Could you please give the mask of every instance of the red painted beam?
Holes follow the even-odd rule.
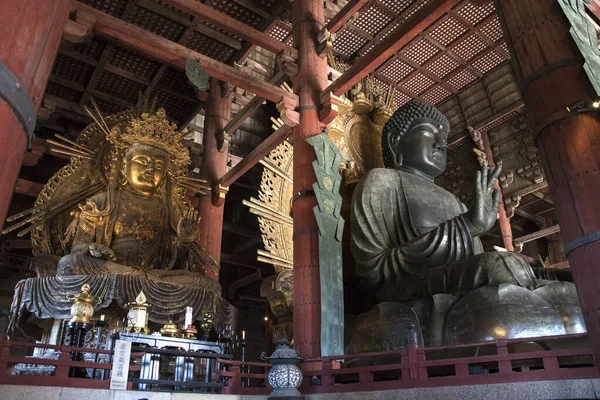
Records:
[[[291,108],[295,108],[298,104],[298,97],[279,87],[262,80],[255,78],[249,74],[217,61],[209,57],[117,18],[109,15],[79,2],[75,2],[72,9],[78,13],[87,13],[95,17],[94,30],[97,34],[113,39],[150,57],[162,62],[181,69],[185,68],[186,59],[192,59],[197,60],[205,71],[212,77],[228,83],[253,93],[268,100],[278,103],[284,100],[285,104]]]
[[[26,195],[34,197],[37,197],[43,188],[44,186],[43,184],[34,182],[27,180],[19,178],[16,183],[14,190],[15,193]]]
[[[326,24],[326,28],[332,33],[336,32],[342,27],[359,11],[371,0],[351,0]]]
[[[230,32],[241,38],[273,52],[277,54],[283,52],[290,53],[295,60],[298,54],[296,49],[266,34],[247,25],[196,0],[163,0],[164,3],[186,12],[228,32]]]
[[[218,182],[221,186],[228,187],[246,172],[260,161],[264,157],[268,154],[292,134],[292,127],[285,125],[283,125],[273,133],[253,150],[243,159],[226,173]]]
[[[348,70],[326,88],[325,92],[332,92],[335,96],[340,96],[350,89],[358,82],[374,70],[386,60],[419,35],[451,9],[463,0],[433,0],[418,11],[408,20],[378,44],[367,54],[361,58]]]

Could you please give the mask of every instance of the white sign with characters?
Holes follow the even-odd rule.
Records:
[[[131,348],[131,341],[116,340],[114,350],[114,354],[112,366],[112,371],[110,385],[110,389],[123,390],[127,390],[128,371],[129,371]]]

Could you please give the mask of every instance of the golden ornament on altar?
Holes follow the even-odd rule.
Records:
[[[177,337],[179,336],[179,329],[176,324],[174,324],[172,320],[169,320],[169,322],[163,326],[160,330],[160,334],[164,336]]]
[[[90,285],[86,284],[81,286],[81,291],[74,296],[69,296],[66,298],[74,304],[71,307],[71,318],[70,322],[77,323],[82,323],[89,324],[90,320],[94,313],[94,308],[95,298],[89,293],[90,289]]]

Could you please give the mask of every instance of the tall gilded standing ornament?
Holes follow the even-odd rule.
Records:
[[[52,150],[71,155],[71,161],[46,184],[32,209],[12,217],[9,221],[20,221],[4,230],[3,234],[20,228],[19,237],[31,232],[35,258],[32,264],[39,276],[19,282],[13,305],[14,320],[24,308],[42,318],[65,318],[68,304],[61,300],[85,283],[89,284],[93,296],[104,299],[99,308],[107,307],[114,299],[122,308],[143,290],[152,306],[149,317],[151,321],[164,324],[171,319],[182,319],[187,305],[196,310],[208,309],[216,312],[218,323],[231,324],[234,309],[221,298],[219,283],[205,276],[206,269],[217,270],[219,266],[199,243],[199,214],[191,207],[188,196],[193,193],[206,193],[205,181],[188,176],[190,165],[189,151],[182,143],[182,136],[175,125],[168,120],[164,109],[155,110],[155,101],[149,105],[147,98],[141,96],[136,108],[105,118],[95,104],[96,112],[88,111],[95,122],[83,131],[75,141],[58,136],[61,141],[51,141],[57,148]],[[46,293],[61,293],[66,296],[51,296]]]

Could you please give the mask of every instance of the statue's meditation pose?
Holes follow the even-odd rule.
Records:
[[[110,274],[131,275],[169,282],[185,284],[194,284],[199,275],[201,259],[195,246],[199,231],[199,217],[197,212],[190,208],[178,220],[170,195],[169,171],[173,158],[179,156],[173,151],[178,149],[174,142],[155,140],[144,136],[143,128],[134,124],[125,134],[112,134],[115,141],[117,136],[122,142],[128,138],[128,143],[121,143],[127,147],[123,164],[120,188],[109,190],[87,199],[73,225],[74,235],[71,252],[60,260],[58,267],[58,275],[103,275]],[[156,116],[146,118],[146,120],[165,118],[160,109]]]
[[[444,173],[447,161],[446,149],[449,122],[434,106],[412,101],[396,111],[382,130],[382,150],[385,168],[371,169],[357,185],[353,196],[351,218],[352,252],[355,259],[356,272],[366,292],[373,296],[376,304],[388,302],[410,304],[429,296],[446,294],[459,301],[453,307],[461,306],[460,299],[473,292],[483,296],[484,291],[494,288],[494,296],[498,296],[497,288],[512,287],[513,293],[538,298],[551,290],[535,291],[550,282],[536,278],[539,274],[518,254],[510,252],[484,252],[479,237],[491,229],[496,219],[500,193],[493,186],[500,172],[500,167],[490,171],[486,167],[477,172],[473,205],[468,208],[452,194],[434,183],[434,178]],[[571,283],[566,286],[571,292],[569,301],[577,303]],[[464,310],[473,308],[473,301],[468,300]],[[545,303],[545,309],[551,308]]]
[[[490,230],[496,219],[499,194],[493,187],[501,168],[490,171],[486,168],[477,173],[474,205],[468,210],[453,194],[434,184],[434,178],[442,174],[446,167],[446,150],[449,127],[447,119],[435,108],[422,103],[412,102],[396,112],[383,129],[382,146],[385,167],[369,171],[354,191],[352,219],[352,250],[357,263],[357,273],[376,293],[378,301],[408,301],[426,294],[446,293],[460,295],[485,285],[507,283],[528,287],[535,287],[535,277],[530,266],[516,253],[484,253],[479,236]]]

